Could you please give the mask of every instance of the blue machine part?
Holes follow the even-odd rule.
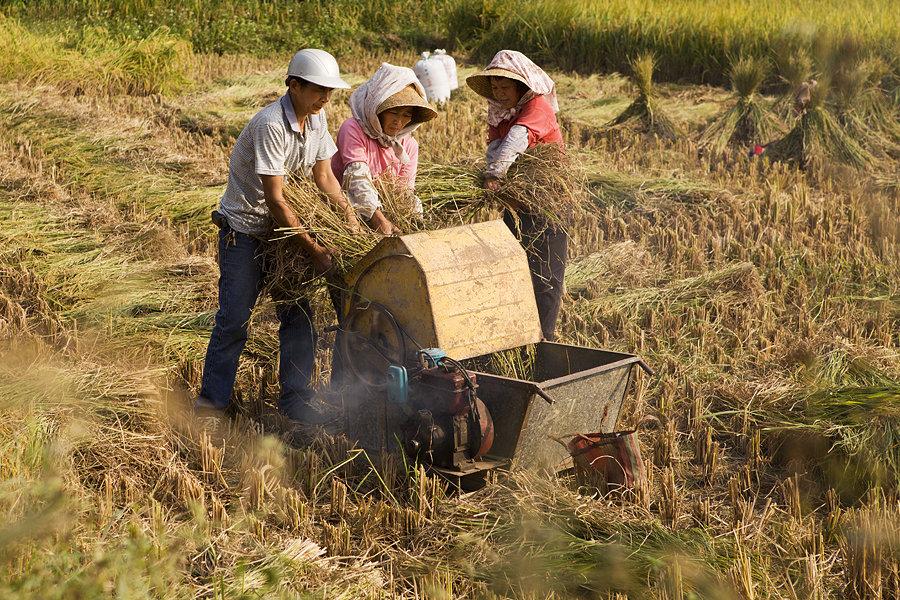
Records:
[[[405,367],[393,365],[388,368],[387,377],[387,391],[389,401],[394,402],[401,406],[407,406],[409,397],[408,374]]]
[[[433,368],[439,366],[443,359],[447,357],[446,352],[439,348],[426,348],[419,351],[419,353],[424,359],[426,368]]]

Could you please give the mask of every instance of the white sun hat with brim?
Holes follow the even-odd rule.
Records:
[[[348,89],[352,87],[341,78],[338,63],[330,53],[319,49],[304,49],[297,52],[291,59],[287,73],[287,77],[297,77],[309,82],[323,87],[335,89]]]

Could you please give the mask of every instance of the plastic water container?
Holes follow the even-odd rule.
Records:
[[[413,69],[415,74],[421,83],[425,90],[427,98],[430,102],[441,103],[446,102],[450,96],[450,83],[444,66],[442,61],[432,58],[429,52],[423,52],[422,57],[415,65]]]
[[[434,60],[439,60],[443,65],[447,74],[450,87],[450,90],[453,91],[459,88],[457,72],[457,67],[455,59],[451,56],[447,54],[445,49],[436,49],[432,58]]]

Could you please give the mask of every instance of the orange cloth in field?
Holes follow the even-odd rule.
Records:
[[[529,149],[539,144],[546,143],[556,143],[563,147],[563,138],[556,117],[555,112],[544,96],[536,96],[523,105],[518,114],[513,118],[502,121],[495,127],[489,126],[488,142],[491,142],[505,137],[514,125],[524,126],[528,131]]]

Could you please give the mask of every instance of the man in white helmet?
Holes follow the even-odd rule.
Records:
[[[286,94],[256,114],[239,135],[231,155],[227,188],[212,218],[219,228],[219,305],[205,360],[200,394],[195,406],[201,410],[224,410],[230,403],[240,355],[246,342],[248,321],[266,274],[260,247],[276,227],[301,227],[298,218],[285,201],[282,192],[284,177],[290,174],[310,177],[333,205],[343,211],[349,223],[357,226],[356,216],[344,197],[329,163],[337,148],[329,132],[323,107],[329,102],[334,89],[346,89],[350,87],[341,77],[336,59],[322,49],[304,49],[294,55],[287,70]],[[280,354],[279,378],[281,386],[278,409],[290,418],[308,422],[316,420],[316,413],[308,406],[312,395],[310,384],[315,352],[312,311],[307,299],[297,303],[278,303]],[[308,234],[293,236],[299,249],[309,255],[316,273],[324,273],[332,267],[332,255]]]

